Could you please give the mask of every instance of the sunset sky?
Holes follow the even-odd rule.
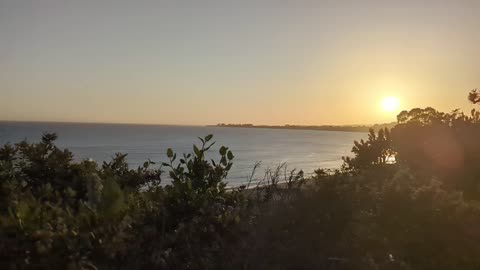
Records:
[[[471,108],[466,98],[469,90],[480,87],[480,1],[234,1],[160,1],[45,1],[0,0],[0,120],[39,121],[104,122],[198,125],[219,123],[288,124],[367,124],[393,122],[399,110],[387,111],[381,107],[385,97],[398,97],[400,109],[431,106],[443,111]]]

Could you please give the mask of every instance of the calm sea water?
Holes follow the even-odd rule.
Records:
[[[139,166],[148,159],[157,162],[166,161],[166,149],[170,148],[179,153],[192,152],[192,144],[199,142],[197,138],[212,134],[216,143],[209,157],[215,157],[219,147],[223,145],[229,147],[235,155],[234,165],[228,178],[229,184],[234,185],[245,182],[256,161],[261,161],[262,165],[255,175],[257,179],[263,178],[265,168],[274,167],[285,161],[289,169],[302,169],[308,174],[319,168],[338,168],[341,164],[341,157],[349,155],[354,141],[366,137],[366,133],[298,130],[227,128],[213,127],[183,126],[98,124],[0,122],[0,144],[14,143],[24,139],[34,142],[39,140],[43,132],[56,132],[59,137],[57,141],[58,146],[70,149],[74,154],[76,160],[92,158],[97,161],[108,161],[117,152],[128,153],[128,161],[130,166],[134,167]]]

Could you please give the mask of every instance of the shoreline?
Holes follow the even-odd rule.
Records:
[[[389,124],[384,124],[369,126],[336,126],[332,125],[316,126],[302,126],[290,125],[280,126],[258,125],[252,125],[248,124],[244,125],[224,124],[214,125],[207,125],[207,127],[233,128],[266,129],[276,129],[299,130],[305,130],[324,131],[328,131],[351,132],[369,132],[370,129],[378,130],[384,128],[392,128],[397,123],[391,123]]]

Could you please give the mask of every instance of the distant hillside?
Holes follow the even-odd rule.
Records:
[[[284,126],[276,125],[264,125],[242,124],[226,124],[222,123],[215,125],[209,125],[211,126],[220,127],[243,128],[255,128],[278,129],[289,129],[308,130],[331,131],[357,132],[367,132],[371,129],[377,130],[384,128],[392,128],[398,123],[395,122],[391,123],[370,125],[323,125],[319,126],[311,125],[282,125]]]

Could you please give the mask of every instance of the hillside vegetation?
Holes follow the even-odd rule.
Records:
[[[343,166],[333,173],[319,169],[311,179],[305,179],[302,172],[274,170],[266,173],[265,186],[250,188],[243,186],[228,190],[225,181],[235,156],[227,147],[220,147],[217,160],[207,160],[204,155],[212,147],[213,135],[201,138],[190,154],[178,154],[169,149],[166,154],[169,161],[158,168],[149,160],[137,169],[128,168],[125,154],[119,154],[109,162],[99,164],[89,161],[73,162],[73,153],[55,146],[56,134],[44,134],[40,143],[21,142],[0,148],[0,269],[480,269],[480,111],[474,110],[467,114],[457,111],[446,113],[427,108],[401,112],[395,128],[371,131],[367,140],[354,142],[352,157],[345,157]],[[480,92],[475,90],[468,95],[473,104],[480,102]],[[167,176],[173,180],[161,186],[161,180]]]

